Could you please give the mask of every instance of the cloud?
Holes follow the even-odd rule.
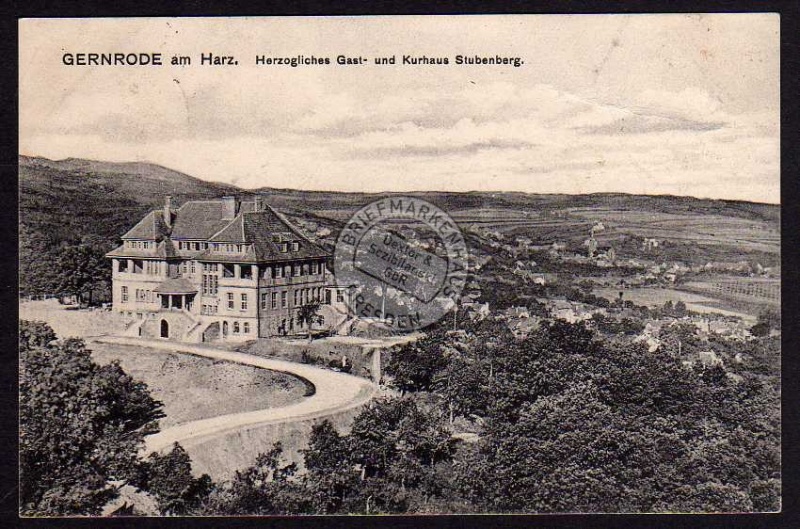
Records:
[[[72,128],[57,126],[51,134],[25,135],[20,145],[35,154],[108,158],[111,151],[118,160],[150,160],[202,178],[225,181],[245,187],[289,187],[359,191],[460,189],[575,193],[613,191],[721,196],[775,202],[779,201],[779,153],[776,118],[768,113],[731,114],[720,102],[701,90],[645,92],[615,105],[585,98],[545,85],[524,86],[513,82],[494,82],[451,90],[441,87],[418,88],[397,93],[364,95],[351,91],[329,92],[321,86],[284,99],[284,92],[270,93],[264,86],[248,86],[233,94],[224,91],[222,86],[183,86],[186,96],[171,94],[168,101],[144,110],[134,94],[113,111],[94,112],[86,99],[68,104],[54,123],[77,122]],[[232,103],[233,96],[249,99],[247,106]],[[89,113],[89,120],[77,119],[80,108]]]
[[[593,134],[642,134],[655,132],[678,131],[690,131],[701,132],[721,129],[725,124],[722,122],[712,122],[696,121],[683,118],[669,118],[636,114],[630,115],[600,126],[583,128],[585,132]]]

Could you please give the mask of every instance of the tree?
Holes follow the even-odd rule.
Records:
[[[781,330],[781,317],[778,311],[770,309],[765,309],[760,312],[758,316],[757,321],[750,330],[753,335],[758,337],[767,336],[772,329]]]
[[[361,470],[361,483],[356,492],[344,504],[345,512],[382,513],[413,512],[418,504],[437,494],[442,483],[434,477],[438,466],[452,459],[454,443],[446,426],[443,414],[421,405],[413,398],[396,398],[376,401],[356,417],[347,440],[352,460]]]
[[[444,335],[440,334],[430,334],[414,342],[406,344],[392,352],[386,366],[386,373],[394,377],[392,384],[403,392],[410,391],[417,391],[430,389],[437,373],[446,366],[447,362],[441,349],[441,345],[444,340]]]
[[[315,324],[320,324],[323,322],[322,317],[318,314],[321,307],[320,302],[312,302],[303,305],[298,309],[296,317],[299,325],[307,327],[309,340],[312,340],[312,326]]]
[[[57,286],[59,292],[61,293],[75,296],[78,300],[83,301],[85,296],[88,296],[88,303],[91,304],[93,291],[106,288],[110,283],[111,275],[110,266],[104,257],[104,253],[99,247],[81,243],[77,245],[65,247],[59,254],[56,264],[58,281]]]
[[[210,497],[208,508],[208,514],[221,515],[257,515],[298,514],[312,512],[310,501],[304,493],[301,483],[295,479],[297,465],[293,463],[284,466],[282,459],[283,450],[280,442],[276,442],[270,451],[258,455],[254,465],[242,471],[237,471],[229,487],[215,490]]]
[[[21,320],[19,327],[19,336],[18,336],[20,352],[27,353],[34,349],[47,347],[51,342],[55,341],[57,337],[55,333],[47,323],[39,321],[31,321]]]
[[[779,422],[769,410],[776,407],[778,393],[755,382],[732,383],[722,368],[688,371],[677,357],[651,353],[624,337],[597,344],[582,326],[561,323],[542,328],[538,333],[517,344],[509,343],[490,391],[490,405],[477,450],[458,452],[453,466],[460,493],[480,509],[496,512],[603,512],[670,511],[719,512],[779,509]]]
[[[135,381],[123,371],[117,363],[100,366],[94,363],[82,340],[73,339],[52,343],[53,332],[47,326],[23,321],[21,325],[20,360],[20,497],[22,513],[38,515],[97,515],[104,504],[115,496],[115,491],[108,482],[135,478],[139,452],[145,436],[158,430],[158,419],[163,418],[162,404],[151,397],[145,384]]]
[[[58,282],[56,268],[52,265],[55,261],[53,249],[55,245],[52,239],[35,230],[31,229],[24,223],[20,223],[19,234],[19,291],[21,295],[38,296],[56,293]]]
[[[332,514],[340,512],[347,497],[352,495],[358,487],[359,475],[351,458],[347,437],[341,436],[327,419],[312,427],[309,443],[309,448],[303,452],[306,467],[308,472],[306,476],[306,488],[313,504],[314,512],[321,514]]]
[[[160,512],[165,515],[187,515],[200,508],[207,498],[213,487],[213,483],[208,475],[204,474],[199,478],[194,478],[191,471],[191,461],[185,450],[176,441],[171,451],[163,455],[153,452],[142,465],[140,487],[146,490],[155,496]]]

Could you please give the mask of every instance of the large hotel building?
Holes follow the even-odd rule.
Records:
[[[131,318],[127,334],[193,342],[221,340],[247,340],[263,337],[306,332],[296,315],[302,305],[319,302],[324,325],[331,328],[345,319],[344,292],[334,287],[329,267],[331,255],[299,232],[287,219],[256,197],[252,202],[241,202],[232,196],[216,200],[190,201],[174,209],[168,196],[162,209],[152,211],[122,237],[123,244],[108,254],[113,264],[113,308]]]

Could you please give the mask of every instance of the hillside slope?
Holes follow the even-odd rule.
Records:
[[[61,247],[85,240],[109,250],[118,239],[150,210],[163,205],[164,195],[171,195],[176,206],[193,199],[207,199],[233,194],[243,197],[257,193],[264,195],[267,202],[297,221],[307,220],[310,228],[327,227],[336,232],[343,222],[359,208],[379,198],[398,194],[345,193],[267,188],[244,190],[231,185],[209,182],[154,164],[136,162],[116,163],[74,159],[54,161],[39,157],[19,156],[19,200],[21,241],[20,264],[21,287],[24,292],[31,275],[43,269],[42,262],[31,268],[32,259],[50,263]],[[678,235],[694,236],[705,219],[724,219],[723,227],[733,234],[726,242],[717,228],[707,238],[724,242],[734,254],[739,244],[748,242],[761,252],[779,253],[780,207],[775,205],[669,196],[640,196],[619,194],[563,195],[541,195],[520,193],[454,192],[402,193],[434,202],[450,213],[460,224],[500,229],[510,235],[524,235],[534,238],[581,238],[594,218],[610,221],[618,232],[669,236],[677,230],[665,231],[666,215],[679,215],[693,222],[684,222],[677,228]]]

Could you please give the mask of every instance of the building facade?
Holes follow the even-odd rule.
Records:
[[[236,197],[224,197],[218,200],[190,201],[174,209],[168,196],[163,209],[152,211],[122,237],[122,245],[108,254],[113,266],[112,283],[113,309],[130,317],[127,334],[193,342],[224,340],[243,341],[257,338],[306,332],[308,326],[297,317],[302,305],[318,303],[323,306],[321,326],[333,327],[338,314],[345,314],[345,293],[334,286],[329,269],[331,254],[298,232],[287,219],[256,197],[252,202],[240,202]]]

